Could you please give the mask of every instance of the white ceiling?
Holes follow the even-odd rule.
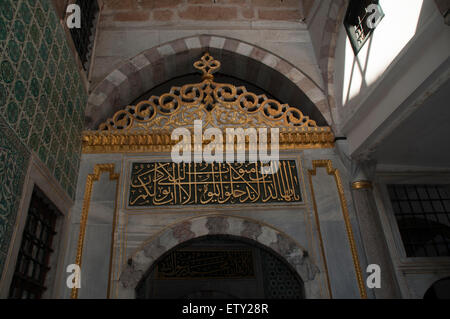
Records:
[[[430,168],[450,168],[450,78],[446,83],[441,86],[439,90],[425,100],[424,104],[401,124],[397,128],[397,129],[380,144],[374,156],[380,166],[404,166]]]

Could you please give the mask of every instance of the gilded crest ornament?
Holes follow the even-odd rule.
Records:
[[[195,120],[201,120],[205,129],[211,127],[218,128],[224,131],[228,128],[280,128],[280,148],[320,148],[333,146],[334,136],[329,127],[319,127],[316,122],[303,114],[299,109],[269,98],[265,94],[258,95],[249,91],[243,86],[238,87],[227,83],[219,83],[214,81],[214,73],[220,69],[221,63],[213,58],[209,53],[205,53],[200,60],[194,63],[194,67],[202,73],[202,82],[187,84],[180,87],[172,87],[170,91],[160,96],[153,96],[133,106],[129,106],[115,113],[114,116],[99,126],[99,131],[88,131],[84,133],[83,140],[84,152],[100,152],[167,150],[174,144],[170,139],[170,133],[177,128],[182,127],[193,130]]]

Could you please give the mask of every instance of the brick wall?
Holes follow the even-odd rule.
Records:
[[[149,20],[169,23],[173,21],[253,21],[257,20],[280,21],[295,21],[303,19],[304,15],[302,12],[301,0],[214,0],[182,0],[105,0],[104,14],[111,15],[114,21],[147,21]],[[309,4],[304,7],[308,8]]]

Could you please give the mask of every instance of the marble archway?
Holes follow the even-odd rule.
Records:
[[[304,285],[305,297],[316,299],[325,297],[320,294],[320,271],[305,249],[287,235],[269,225],[251,219],[226,215],[205,215],[186,220],[167,227],[160,232],[143,243],[132,255],[122,269],[118,285],[118,298],[135,298],[135,289],[147,270],[164,254],[183,242],[196,238],[211,235],[228,235],[252,240],[263,246],[267,247],[283,258],[298,274],[303,281]]]
[[[267,247],[247,238],[227,235],[207,235],[209,236],[198,237],[181,243],[156,260],[143,276],[136,289],[136,298],[141,299],[304,299],[304,286],[303,281],[295,270],[280,256]]]
[[[328,125],[332,122],[327,100],[323,90],[311,79],[299,69],[282,58],[271,53],[264,49],[236,39],[213,35],[201,35],[192,37],[178,39],[152,48],[143,52],[125,63],[111,73],[97,85],[90,95],[85,115],[87,129],[97,130],[98,125],[119,110],[126,106],[153,87],[161,84],[175,77],[193,72],[191,61],[195,60],[206,51],[224,62],[229,68],[225,73],[255,84],[274,95],[279,95],[284,97],[301,95],[305,97],[301,106],[303,111],[317,121],[321,125]],[[230,63],[226,63],[227,59]]]

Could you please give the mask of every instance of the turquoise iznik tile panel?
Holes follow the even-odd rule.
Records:
[[[9,126],[4,119],[0,116],[0,206],[0,274],[2,273],[4,260],[6,256],[20,201],[24,178],[25,177],[29,158],[29,152]]]
[[[43,161],[70,196],[74,195],[81,148],[80,134],[84,120],[84,110],[87,100],[87,96],[81,81],[71,51],[67,45],[65,33],[59,22],[50,0],[1,0],[0,8],[0,113],[15,132],[21,141]]]
[[[69,196],[74,197],[81,150],[81,133],[84,121],[84,112],[87,101],[87,96],[70,49],[66,40],[66,35],[59,22],[50,0],[0,0],[0,118],[13,131],[14,143],[8,145],[20,147],[24,145],[29,152],[34,152],[49,169]],[[14,203],[21,195],[20,190],[11,197],[5,197],[3,204],[6,210],[15,209]],[[22,176],[20,169],[16,172],[8,172],[9,176],[14,176],[20,184]],[[10,239],[5,237],[8,231],[0,232],[1,244],[6,243]],[[8,221],[15,213],[6,217],[1,210],[0,220],[8,220],[5,225],[10,225]],[[4,142],[12,136],[3,134],[0,147],[4,147]],[[5,163],[0,162],[1,167],[7,167]],[[0,255],[0,266],[3,262],[2,255]],[[2,182],[1,193],[5,187]]]

